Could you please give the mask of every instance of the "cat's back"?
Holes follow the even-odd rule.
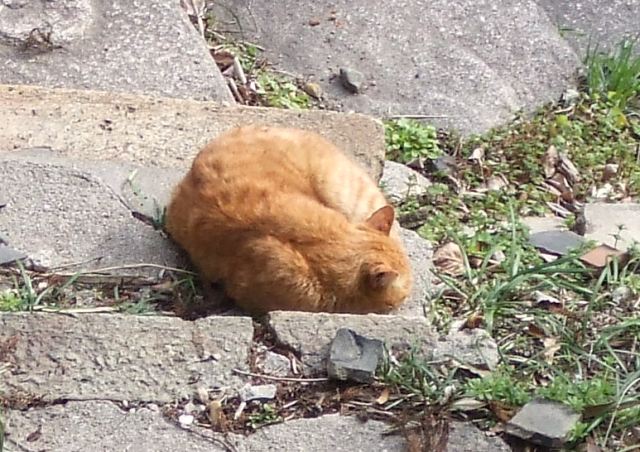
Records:
[[[221,135],[203,148],[194,161],[192,172],[205,181],[239,185],[248,184],[256,186],[272,185],[280,190],[299,190],[310,193],[313,174],[321,171],[324,166],[341,158],[340,153],[333,144],[316,134],[304,130],[278,127],[244,126],[235,128]]]

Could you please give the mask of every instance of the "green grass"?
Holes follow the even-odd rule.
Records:
[[[587,69],[587,91],[592,98],[604,99],[618,110],[623,111],[629,107],[637,110],[640,106],[639,100],[640,92],[640,54],[637,50],[638,37],[634,39],[625,39],[619,43],[614,53],[600,51],[598,46],[589,47],[585,60],[585,65]]]
[[[574,201],[587,202],[593,190],[611,184],[609,199],[637,199],[640,194],[640,115],[638,111],[640,61],[634,48],[635,42],[625,41],[611,55],[591,50],[587,56],[587,76],[581,93],[570,102],[546,105],[531,116],[519,115],[511,123],[480,135],[463,138],[414,121],[390,121],[386,123],[387,157],[403,163],[424,159],[424,175],[434,183],[424,195],[407,197],[398,206],[400,220],[421,214],[422,223],[414,227],[420,235],[439,245],[454,241],[462,252],[462,273],[454,276],[435,271],[442,284],[431,301],[430,320],[445,334],[453,319],[477,319],[497,342],[502,361],[498,369],[482,378],[458,372],[452,380],[447,372],[410,354],[394,364],[386,363],[380,378],[397,392],[438,405],[446,392],[455,398],[489,403],[478,416],[495,420],[504,418],[499,409],[515,410],[536,396],[559,401],[583,414],[583,419],[574,429],[569,447],[576,447],[590,435],[601,448],[620,449],[620,439],[640,418],[640,356],[633,352],[640,341],[640,321],[633,303],[640,295],[640,252],[632,246],[628,263],[614,261],[599,274],[579,261],[580,249],[549,263],[528,243],[528,232],[519,219],[523,216],[550,214],[549,203],[559,201],[546,187],[544,157],[552,146],[560,153],[564,153],[577,169],[578,177],[572,188]],[[457,166],[449,175],[437,174],[429,163],[443,152],[455,157]],[[618,164],[618,172],[604,181],[605,165]],[[491,178],[503,178],[508,183],[496,189],[488,189]],[[535,293],[557,299],[559,303],[537,303]],[[620,301],[619,290],[632,294],[630,301]]]

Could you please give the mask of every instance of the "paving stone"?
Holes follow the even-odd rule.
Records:
[[[573,232],[565,230],[552,230],[550,231],[543,231],[530,234],[529,239],[530,243],[536,248],[548,253],[560,255],[565,255],[571,251],[581,246],[585,241],[581,236]]]
[[[383,174],[380,183],[382,189],[390,201],[396,204],[405,200],[409,197],[424,194],[431,183],[428,179],[421,174],[402,164],[391,161],[384,161]]]
[[[312,78],[344,109],[381,115],[406,114],[445,115],[429,120],[440,126],[452,126],[467,132],[476,132],[488,129],[511,117],[516,110],[534,108],[547,101],[556,99],[573,81],[573,72],[581,63],[572,48],[562,39],[555,25],[533,0],[510,0],[497,3],[489,0],[429,1],[427,14],[423,2],[397,0],[372,2],[339,0],[330,3],[289,0],[261,3],[250,0],[225,0],[214,2],[216,18],[240,22],[241,37],[263,45],[267,49],[266,57],[282,69]],[[366,79],[361,94],[353,95],[340,86],[339,71],[342,67],[356,67]],[[309,19],[317,19],[320,24],[311,27]]]
[[[233,98],[208,50],[204,40],[197,33],[177,1],[147,0],[136,2],[125,0],[71,0],[43,1],[30,0],[0,5],[0,83],[23,84],[150,94],[174,97],[233,102]],[[40,47],[24,45],[29,39],[32,44],[40,40]],[[37,28],[42,34],[32,33]],[[47,39],[52,45],[47,46]]]
[[[450,425],[449,440],[447,447],[447,452],[509,452],[512,450],[501,438],[487,435],[472,424],[459,422],[454,422]]]
[[[228,387],[237,391],[243,384],[240,378],[231,373],[232,368],[247,369],[248,352],[252,341],[253,329],[251,319],[246,317],[210,317],[191,322],[172,317],[86,314],[76,318],[60,315],[32,313],[5,313],[0,316],[0,341],[18,335],[17,346],[9,361],[10,368],[3,378],[4,390],[17,390],[40,396],[47,402],[62,399],[78,400],[97,399],[166,402],[192,396],[198,387]]]
[[[4,160],[0,159],[0,189],[9,199],[8,205],[0,211],[5,239],[10,243],[44,266],[53,267],[74,264],[70,270],[111,267],[119,267],[111,272],[122,274],[140,274],[157,273],[159,269],[147,268],[120,268],[126,264],[154,264],[174,267],[185,262],[177,248],[158,231],[134,218],[119,196],[104,183],[92,174],[52,164],[21,161]]]
[[[264,374],[275,376],[288,376],[291,370],[291,363],[290,359],[283,355],[266,350],[262,356],[258,356],[257,364]]]
[[[19,150],[37,147],[49,147],[66,157],[82,160],[99,160],[124,161],[146,167],[163,167],[186,171],[197,153],[206,143],[222,132],[232,127],[251,123],[295,127],[314,131],[324,136],[358,160],[377,180],[381,175],[385,151],[384,144],[384,131],[381,122],[360,114],[344,114],[327,111],[299,111],[238,106],[224,107],[215,103],[102,92],[0,85],[0,125],[0,142],[6,150]]]
[[[347,452],[373,450],[383,452],[388,452],[404,450],[406,441],[399,435],[382,436],[382,433],[389,427],[385,424],[378,421],[359,422],[354,416],[326,415],[319,418],[296,420],[260,429],[237,444],[238,452],[252,452],[273,451],[292,452],[313,450],[318,451],[343,451]]]
[[[632,203],[623,203],[619,204],[605,203],[589,203],[585,205],[585,215],[587,222],[587,226],[585,238],[597,241],[610,246],[623,250],[632,245],[633,242],[640,242],[640,204]],[[621,239],[616,243],[615,234],[619,234]],[[621,232],[618,227],[620,225],[625,226]]]
[[[557,230],[567,230],[566,224],[562,218],[554,216],[547,216],[543,217],[525,217],[520,220],[525,225],[530,229],[530,234],[534,234],[539,232]]]
[[[597,0],[582,0],[574,2],[563,2],[555,0],[536,0],[559,29],[568,30],[562,35],[576,50],[580,55],[585,55],[590,39],[592,45],[598,44],[603,49],[611,48],[625,36],[636,36],[638,32],[638,23],[640,23],[640,3],[634,0],[611,0],[604,2]]]
[[[507,433],[543,446],[554,448],[560,447],[567,439],[570,433],[580,419],[580,414],[575,412],[568,406],[558,402],[541,399],[535,399],[524,406],[506,425],[506,429]]]
[[[153,410],[147,407],[138,408],[125,412],[112,402],[106,401],[92,401],[88,402],[71,402],[25,411],[7,410],[6,415],[6,450],[13,450],[59,452],[106,452],[135,450],[141,452],[176,451],[212,452],[228,450],[212,437],[208,438],[193,434],[170,423],[164,419],[157,407]],[[42,433],[33,440],[32,434],[38,430]]]
[[[488,335],[480,330],[456,333],[440,338],[433,330],[425,318],[390,315],[341,315],[321,313],[310,313],[277,311],[269,314],[267,320],[278,341],[300,353],[305,373],[309,375],[326,373],[326,361],[332,340],[339,328],[348,328],[359,334],[369,338],[382,340],[388,347],[405,349],[413,345],[423,353],[426,358],[444,359],[450,357],[477,367],[492,368],[497,361],[497,347]]]

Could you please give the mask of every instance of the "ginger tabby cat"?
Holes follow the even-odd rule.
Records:
[[[355,163],[332,144],[315,133],[296,129],[248,126],[230,130],[208,144],[196,157],[189,172],[176,188],[167,211],[167,230],[173,239],[186,250],[206,281],[221,283],[227,295],[242,308],[254,314],[277,310],[354,313],[385,313],[400,305],[409,294],[412,283],[410,264],[394,228],[394,211],[373,180]]]

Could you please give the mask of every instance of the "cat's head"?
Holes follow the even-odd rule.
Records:
[[[395,213],[393,207],[387,205],[374,212],[358,229],[360,237],[356,251],[360,257],[358,288],[358,293],[353,312],[361,312],[386,313],[400,306],[406,299],[411,292],[412,284],[411,267],[405,251],[399,241],[389,236],[393,226]]]

